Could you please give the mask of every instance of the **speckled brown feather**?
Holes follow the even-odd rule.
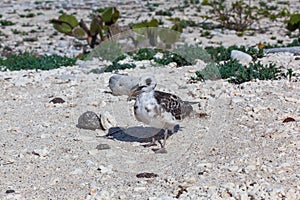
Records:
[[[162,107],[164,109],[168,112],[170,112],[177,120],[181,120],[187,116],[191,113],[193,109],[191,105],[189,103],[182,101],[180,97],[177,96],[172,94],[159,91],[155,91],[154,94],[154,96],[157,101]]]

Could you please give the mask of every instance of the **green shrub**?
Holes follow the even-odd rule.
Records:
[[[10,55],[6,57],[8,58],[1,58],[0,56],[0,66],[5,66],[5,69],[11,70],[34,69],[48,70],[58,68],[62,66],[71,66],[75,64],[76,60],[76,58],[69,58],[65,56],[52,55],[50,56],[45,55],[43,56],[37,56],[27,52],[17,55]]]
[[[159,10],[160,11],[156,11],[155,14],[155,15],[166,16],[172,16],[172,12],[171,11],[167,11]]]
[[[216,62],[225,61],[230,59],[231,51],[234,50],[238,50],[247,53],[253,57],[255,61],[258,58],[262,58],[263,56],[263,50],[258,48],[250,47],[248,48],[244,46],[239,46],[233,45],[226,48],[223,46],[216,47],[208,46],[210,47],[205,47],[205,50],[211,55],[212,59]]]
[[[259,62],[250,63],[248,67],[239,63],[237,60],[229,60],[231,61],[227,61],[222,64],[218,64],[217,66],[221,75],[222,79],[229,79],[229,82],[240,84],[254,79],[265,80],[274,80],[278,78],[281,72],[281,70],[274,64],[264,65]]]
[[[7,20],[0,20],[0,25],[5,26],[11,26],[16,24],[11,21]]]
[[[127,69],[134,68],[137,66],[133,63],[127,63],[121,64],[117,62],[113,62],[113,63],[114,64],[110,65],[104,69],[104,72],[110,72],[118,70],[122,70]]]

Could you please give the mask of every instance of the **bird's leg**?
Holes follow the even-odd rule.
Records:
[[[161,148],[156,150],[155,149],[155,153],[167,153],[166,148],[165,150],[166,141],[168,137],[168,129],[166,129],[164,133],[164,140]]]
[[[152,142],[151,142],[147,144],[143,145],[143,147],[147,147],[156,146],[156,144],[157,146],[156,141],[154,137],[152,137]]]

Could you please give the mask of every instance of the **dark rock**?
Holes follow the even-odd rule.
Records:
[[[291,122],[296,121],[295,119],[291,117],[287,117],[287,118],[283,120],[283,123]]]
[[[97,150],[101,150],[110,149],[110,146],[107,144],[98,144],[96,148]]]
[[[57,97],[59,98],[54,98],[48,103],[54,103],[55,104],[60,103],[64,103],[65,101],[61,98]]]
[[[87,111],[80,116],[78,120],[78,125],[77,123],[76,127],[84,129],[94,130],[97,129],[101,129],[100,119],[99,118],[96,113],[95,113],[91,111]]]
[[[138,178],[153,178],[158,177],[158,175],[154,173],[143,172],[145,173],[140,173],[135,176]]]

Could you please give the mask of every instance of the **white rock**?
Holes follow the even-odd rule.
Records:
[[[231,53],[231,59],[235,59],[239,61],[241,64],[246,65],[247,65],[252,61],[252,57],[248,54],[241,51],[236,50],[232,50]]]
[[[108,167],[101,165],[100,164],[99,168],[101,172],[101,173],[106,174],[104,173],[111,174],[112,172],[112,168],[111,170],[110,166]]]
[[[49,150],[48,150],[44,148],[45,149],[35,149],[33,150],[33,154],[37,155],[41,157],[45,157],[49,155]]]
[[[250,200],[250,197],[247,196],[249,195],[245,192],[241,192],[240,196],[240,200]]]
[[[232,103],[239,103],[244,102],[244,99],[241,97],[233,97],[231,100]]]

